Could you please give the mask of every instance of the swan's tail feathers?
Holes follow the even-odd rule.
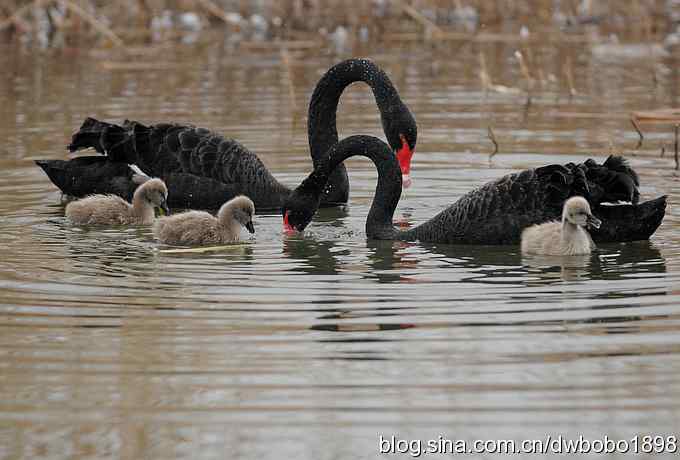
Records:
[[[89,117],[86,118],[77,132],[73,134],[71,142],[67,147],[69,151],[74,152],[81,149],[93,148],[98,152],[104,154],[106,148],[102,145],[101,140],[102,132],[107,128],[113,125]]]
[[[603,164],[603,166],[613,171],[619,172],[627,175],[631,177],[636,185],[639,186],[639,178],[636,172],[629,166],[628,161],[624,158],[620,156],[610,155],[607,159]]]
[[[59,188],[65,195],[73,195],[70,185],[72,178],[66,161],[62,160],[35,160],[35,162],[45,173],[53,184]]]
[[[595,242],[603,243],[610,242],[623,242],[649,239],[659,227],[664,217],[667,204],[667,195],[638,204],[601,205],[596,207],[592,213],[603,221],[600,229],[591,229],[591,235]]]
[[[639,178],[637,174],[623,157],[611,155],[607,159],[602,165],[598,165],[594,160],[588,160],[578,167],[583,170],[588,180],[589,188],[589,201],[597,203],[622,201],[637,204],[640,198],[639,189]]]
[[[35,160],[35,164],[39,166],[54,183],[54,181],[51,175],[53,174],[53,170],[52,165],[56,160]]]
[[[150,142],[150,128],[137,122],[132,122],[125,120],[124,126],[126,127],[127,131],[131,137],[132,142],[130,143],[135,146],[135,151],[142,155],[152,150]]]
[[[130,201],[137,184],[132,179],[133,172],[127,164],[108,161],[107,157],[97,156],[87,156],[66,160],[35,160],[36,164],[44,171],[52,183],[60,189],[65,196],[82,197],[93,194],[101,193],[118,195]]]
[[[138,123],[125,120],[122,126],[117,125],[104,122],[88,117],[83,123],[78,131],[73,134],[71,142],[67,147],[69,151],[73,152],[82,149],[89,148],[93,148],[99,153],[107,155],[112,161],[130,163],[135,163],[137,159],[134,137],[131,132]]]

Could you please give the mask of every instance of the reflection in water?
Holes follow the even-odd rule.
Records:
[[[70,271],[90,274],[94,273],[98,277],[126,277],[130,275],[130,267],[135,266],[134,276],[144,278],[150,276],[153,265],[154,252],[152,244],[145,244],[141,240],[148,238],[145,229],[137,228],[104,230],[93,228],[77,228],[66,222],[61,229],[63,237],[63,248],[67,251],[62,255],[70,264]]]
[[[382,283],[401,282],[413,282],[414,280],[404,275],[404,272],[418,267],[418,253],[421,252],[414,243],[397,241],[388,241],[368,240],[365,245],[369,249],[368,264],[368,273]]]
[[[337,59],[291,52],[291,68],[281,67],[279,50],[236,55],[221,43],[193,55],[179,51],[172,71],[100,70],[101,55],[43,56],[37,60],[9,48],[0,57],[6,72],[0,75],[0,134],[3,144],[0,214],[0,458],[104,458],[116,456],[159,458],[288,458],[375,458],[377,433],[430,440],[440,434],[470,439],[597,436],[679,432],[680,320],[680,226],[672,208],[652,242],[600,246],[591,257],[566,260],[523,258],[518,247],[454,246],[365,240],[364,224],[375,188],[375,169],[369,161],[350,161],[351,201],[347,209],[323,209],[303,236],[281,236],[281,215],[258,213],[255,238],[233,248],[202,253],[166,253],[146,228],[83,229],[66,224],[58,193],[31,159],[67,157],[63,147],[84,117],[189,122],[233,136],[257,154],[282,182],[293,187],[311,170],[304,119],[307,100],[317,79]],[[547,84],[533,88],[530,105],[523,94],[482,92],[479,85],[479,45],[460,46],[453,61],[445,43],[425,49],[416,42],[378,56],[419,121],[419,142],[413,165],[414,186],[403,193],[396,223],[407,226],[426,221],[470,189],[513,170],[554,162],[581,161],[592,154],[636,143],[623,114],[651,105],[648,97],[677,106],[677,70],[673,59],[654,61],[659,78],[654,88],[645,87],[649,68],[635,61],[598,63],[585,48],[532,42],[531,70],[544,72]],[[644,145],[630,161],[640,173],[643,196],[669,194],[671,202],[680,198],[668,158],[657,158],[657,143],[668,142],[666,130],[650,128]],[[340,134],[383,134],[370,90],[355,84],[343,97],[338,118]],[[483,44],[491,80],[497,85],[516,85],[519,71],[513,60],[516,44]],[[570,95],[562,78],[565,55],[573,62],[576,94]],[[488,159],[490,124],[500,144],[500,153]]]
[[[591,261],[594,257],[590,255],[558,256],[546,256],[535,255],[523,257],[523,262],[528,268],[528,273],[535,276],[537,278],[528,282],[529,286],[533,283],[540,284],[548,283],[556,281],[577,281],[586,279],[590,276]]]
[[[639,276],[645,273],[666,273],[665,261],[654,244],[648,241],[641,241],[631,243],[602,245],[590,255],[557,257],[553,256],[525,256],[522,263],[529,268],[529,273],[539,278],[530,282],[570,281],[605,280],[619,280],[631,275]]]
[[[335,246],[335,242],[319,241],[312,238],[296,235],[291,237],[284,237],[283,246],[283,253],[294,261],[295,265],[291,267],[302,273],[324,275],[333,275],[339,273],[338,264],[334,250]]]

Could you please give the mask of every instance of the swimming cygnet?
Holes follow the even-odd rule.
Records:
[[[87,225],[151,224],[155,218],[154,208],[158,207],[169,213],[167,202],[168,190],[162,179],[154,178],[146,181],[135,190],[131,204],[120,197],[115,195],[94,195],[69,203],[65,211],[66,217],[76,224]]]
[[[173,245],[203,245],[233,243],[239,240],[240,229],[242,225],[251,233],[255,232],[252,219],[255,211],[254,205],[251,199],[245,196],[237,196],[221,206],[216,217],[204,211],[189,211],[158,219],[153,226],[153,233],[161,243]]]
[[[546,255],[570,255],[589,254],[595,246],[589,234],[584,227],[590,225],[596,228],[600,227],[601,221],[592,215],[588,201],[582,197],[572,197],[565,202],[563,209],[562,222],[555,221],[529,227],[522,232],[521,241],[521,247],[522,253],[528,253]]]

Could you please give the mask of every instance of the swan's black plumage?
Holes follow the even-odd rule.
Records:
[[[36,164],[41,167],[51,180],[62,192],[71,196],[82,197],[93,194],[114,194],[130,201],[135,190],[144,180],[143,176],[137,176],[127,163],[114,162],[103,156],[85,156],[66,161],[62,160],[35,160]],[[232,185],[203,177],[181,173],[169,173],[163,177],[169,192],[168,207],[175,208],[197,209],[195,208],[218,209],[224,202],[224,197],[238,195],[238,189]]]
[[[520,241],[521,231],[528,226],[560,218],[563,202],[572,195],[584,196],[594,209],[594,214],[604,220],[601,229],[592,232],[593,240],[600,242],[630,241],[650,238],[665,215],[666,196],[639,204],[638,177],[622,158],[611,156],[601,166],[591,159],[581,164],[551,165],[507,175],[467,193],[453,204],[428,221],[407,231],[400,231],[394,228],[392,220],[401,192],[401,177],[397,163],[388,146],[378,139],[370,136],[353,136],[341,141],[331,148],[327,157],[284,202],[282,210],[289,224],[298,230],[303,230],[311,220],[318,206],[320,193],[328,176],[335,166],[350,157],[360,155],[370,158],[378,168],[378,183],[375,196],[366,222],[367,237],[374,239],[419,240],[425,242],[456,244],[516,244]],[[631,205],[609,206],[601,204],[616,199],[631,201]]]
[[[314,168],[325,158],[328,151],[338,140],[336,115],[340,97],[345,88],[354,82],[362,81],[368,84],[371,88],[380,111],[383,130],[391,147],[396,150],[402,146],[400,135],[404,136],[411,151],[415,149],[417,138],[417,126],[414,118],[383,70],[365,59],[349,59],[330,68],[317,84],[310,100],[308,116],[308,140]],[[346,169],[342,163],[332,171],[323,193],[322,204],[343,204],[347,202],[349,189],[341,184],[348,184]]]
[[[125,163],[110,162],[106,157],[98,156],[84,156],[69,160],[35,160],[36,164],[41,167],[53,183],[63,191],[80,190],[87,191],[77,196],[85,196],[91,194],[114,194],[122,197],[130,202],[134,191],[140,182],[134,180],[134,171]]]
[[[148,126],[138,122],[126,120],[121,126],[88,118],[74,135],[68,148],[71,152],[86,148],[93,148],[114,163],[135,164],[146,174],[164,179],[170,190],[169,203],[171,207],[211,208],[218,192],[226,194],[219,197],[219,204],[240,193],[249,196],[258,209],[279,208],[283,199],[290,193],[290,189],[278,182],[256,155],[236,141],[208,130],[187,125],[162,123]],[[310,101],[308,129],[311,156],[316,166],[338,138],[335,124],[338,101],[344,89],[353,82],[362,81],[370,85],[376,98],[386,136],[395,151],[402,147],[402,135],[412,151],[415,147],[417,132],[415,121],[386,74],[370,60],[351,59],[335,65],[319,81]],[[321,205],[335,205],[347,203],[349,183],[344,165],[340,165],[331,176],[321,198]],[[78,197],[94,193],[87,186],[90,181],[80,181],[77,188],[72,181],[53,181],[64,193]],[[93,163],[89,171],[79,167],[76,174],[101,178],[112,168],[104,163]],[[50,172],[50,159],[40,164],[51,179],[56,175]],[[117,182],[128,180],[128,173],[120,168]],[[119,186],[105,192],[118,194]],[[60,164],[60,169],[68,169],[68,164]],[[223,185],[216,187],[215,181]]]

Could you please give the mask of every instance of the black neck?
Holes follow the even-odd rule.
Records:
[[[358,135],[349,137],[333,145],[325,159],[319,161],[315,169],[303,182],[298,188],[318,196],[322,193],[328,179],[336,168],[349,158],[355,156],[364,156],[372,160],[378,171],[378,181],[374,198],[366,222],[366,233],[369,238],[380,239],[395,239],[397,232],[392,225],[393,215],[401,195],[402,185],[402,176],[397,160],[390,147],[379,139],[371,136]]]
[[[367,83],[371,87],[380,112],[384,130],[395,111],[405,107],[396,90],[387,76],[377,65],[367,59],[351,59],[342,62],[331,68],[321,79],[317,85],[311,98],[308,113],[308,136],[311,156],[315,167],[325,156],[328,151],[338,140],[336,121],[336,116],[338,104],[341,94],[348,85],[360,81]],[[349,189],[349,183],[344,165],[339,165],[329,178],[322,201],[342,200],[346,201]],[[391,143],[395,141],[390,139],[391,133],[386,133]]]
[[[308,135],[311,154],[315,165],[338,140],[336,121],[337,106],[342,93],[347,86],[355,82],[363,81],[371,87],[382,118],[388,115],[389,108],[395,105],[403,105],[396,90],[387,76],[378,66],[369,60],[363,59],[349,59],[334,66],[323,76],[317,85],[310,101],[308,116]]]

